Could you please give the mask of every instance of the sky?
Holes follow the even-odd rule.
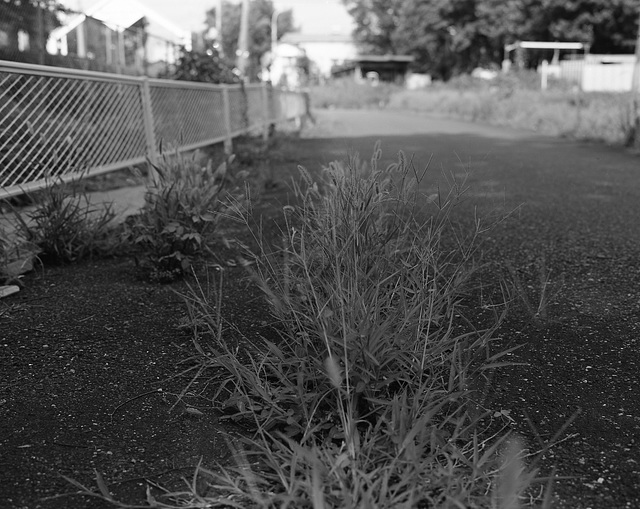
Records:
[[[302,33],[309,34],[350,34],[352,28],[351,19],[341,1],[342,0],[272,0],[278,10],[293,9],[295,26],[300,27]],[[216,5],[216,0],[137,0],[153,9],[159,14],[182,28],[192,31],[202,30],[205,16],[205,12]],[[62,0],[63,3],[75,9],[82,10],[90,7],[99,0]]]

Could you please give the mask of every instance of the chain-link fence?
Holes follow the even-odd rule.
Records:
[[[94,175],[155,159],[163,146],[186,150],[224,141],[256,129],[267,132],[270,124],[301,117],[307,113],[307,104],[303,94],[272,89],[267,85],[215,85],[143,78],[0,61],[0,199],[43,187],[51,176],[71,178],[81,175]]]
[[[46,65],[76,69],[140,76],[161,77],[171,73],[180,55],[181,46],[190,42],[189,33],[175,34],[173,40],[153,33],[154,27],[143,17],[130,26],[120,26],[116,23],[101,20],[83,13],[70,11],[45,0],[0,0],[0,60]]]

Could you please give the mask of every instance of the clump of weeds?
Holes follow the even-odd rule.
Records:
[[[249,210],[236,209],[253,233],[259,250],[243,260],[256,284],[263,292],[276,322],[274,338],[249,341],[222,318],[220,290],[197,283],[187,297],[197,353],[191,371],[217,388],[212,398],[226,418],[254,429],[255,435],[236,451],[237,467],[214,471],[201,468],[197,474],[209,479],[211,488],[205,499],[214,506],[232,502],[244,507],[519,507],[530,487],[540,481],[534,464],[524,465],[529,454],[522,442],[506,433],[487,433],[486,416],[476,413],[479,382],[502,364],[507,351],[493,351],[492,346],[500,321],[480,331],[465,319],[461,301],[469,297],[479,265],[477,248],[482,233],[491,227],[476,217],[471,231],[461,232],[453,216],[466,184],[451,177],[446,188],[425,196],[420,190],[427,172],[418,172],[401,152],[396,163],[380,169],[381,150],[377,146],[369,166],[354,157],[346,164],[332,163],[318,182],[302,167],[300,181],[294,188],[298,204],[285,207],[281,240],[275,245],[263,238],[261,226],[253,224]],[[191,503],[203,495],[191,493]]]
[[[78,182],[66,182],[57,178],[50,181],[43,190],[38,192],[35,207],[25,212],[14,208],[15,223],[18,234],[27,244],[36,248],[43,263],[69,263],[96,256],[106,256],[117,252],[120,246],[120,241],[113,222],[116,217],[111,204],[92,204]]]
[[[564,280],[562,276],[552,279],[552,270],[547,267],[546,256],[542,255],[531,264],[532,270],[527,274],[522,275],[523,270],[518,271],[511,262],[505,264],[509,274],[509,286],[514,299],[520,302],[521,307],[532,322],[537,326],[542,326],[552,320],[550,308],[562,291]]]
[[[177,151],[172,154],[164,154],[158,164],[150,163],[152,172],[156,176],[150,181],[145,197],[145,203],[140,213],[127,221],[127,237],[134,246],[136,263],[144,276],[153,281],[166,283],[181,277],[189,271],[195,259],[203,255],[208,249],[227,207],[226,203],[230,181],[228,177],[228,168],[232,158],[215,167],[209,162],[203,165],[198,162],[197,154],[186,156]]]

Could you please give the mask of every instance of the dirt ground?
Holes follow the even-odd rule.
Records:
[[[527,438],[532,451],[551,438],[574,416],[542,464],[548,472],[555,466],[557,507],[575,509],[640,507],[640,349],[640,163],[637,156],[619,149],[547,138],[461,123],[380,112],[334,112],[320,112],[318,124],[301,139],[282,140],[261,164],[270,184],[259,205],[268,217],[275,218],[289,197],[285,183],[300,163],[313,172],[355,147],[367,156],[379,137],[388,160],[401,148],[422,166],[432,156],[433,181],[443,178],[440,171],[471,172],[466,210],[485,211],[498,206],[515,212],[488,237],[485,248],[486,261],[511,261],[533,308],[539,301],[539,274],[551,272],[549,289],[555,292],[544,315],[535,321],[524,312],[513,313],[499,332],[501,346],[523,345],[510,359],[528,365],[500,369],[485,403],[488,411]],[[112,494],[123,500],[142,504],[147,486],[181,487],[200,460],[207,465],[231,461],[225,435],[241,432],[221,420],[211,401],[192,396],[173,407],[188,379],[176,376],[186,367],[180,363],[194,353],[185,324],[186,308],[180,295],[190,281],[161,286],[138,280],[131,260],[125,257],[36,270],[24,278],[24,290],[0,302],[0,506],[10,508],[101,508],[111,504],[77,495],[63,475],[96,488],[95,471],[99,471]],[[243,271],[231,263],[235,254],[221,247],[212,263],[224,266],[224,316],[249,336],[268,329],[270,315]]]

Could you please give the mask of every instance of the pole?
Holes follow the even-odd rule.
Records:
[[[154,168],[158,161],[158,152],[156,144],[155,129],[149,81],[146,77],[141,80],[140,91],[143,113],[143,123],[144,127],[147,152],[147,157],[150,164],[148,165],[149,169],[148,178],[150,182],[157,182],[158,176]]]
[[[640,90],[640,12],[639,10],[638,21],[638,28],[636,41],[635,52],[635,57],[633,77],[632,86],[632,94],[633,92],[636,96]]]
[[[242,0],[242,6],[240,30],[238,48],[239,53],[238,56],[238,67],[242,79],[246,81],[247,77],[246,75],[248,66],[249,46],[249,6],[250,8],[249,0]]]
[[[224,58],[224,48],[222,34],[222,18],[223,0],[217,0],[216,11],[216,23],[217,41],[219,46],[218,51],[220,57]]]
[[[44,17],[43,12],[44,6],[39,2],[37,2],[36,7],[36,14],[37,34],[36,38],[37,42],[36,44],[37,46],[36,50],[37,54],[37,63],[41,65],[45,65],[45,47],[46,43]]]
[[[277,43],[277,37],[278,33],[277,24],[277,20],[280,12],[274,8],[271,20],[271,52],[273,53],[276,47]]]
[[[640,12],[639,10],[638,19],[638,27],[635,50],[635,59],[631,90],[632,98],[632,103],[633,125],[630,131],[629,139],[627,141],[627,145],[634,146],[640,145],[640,101],[638,96],[640,92]]]

